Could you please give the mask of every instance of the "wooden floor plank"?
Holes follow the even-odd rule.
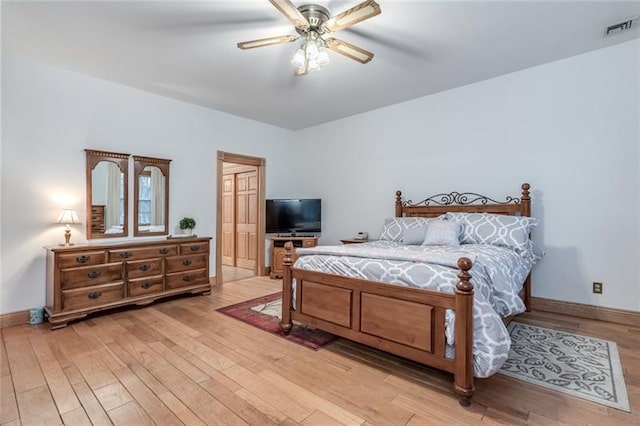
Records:
[[[65,425],[80,426],[91,426],[92,424],[83,408],[81,407],[65,413],[61,413],[62,420]]]
[[[130,401],[130,402],[113,409],[108,412],[109,416],[115,425],[129,426],[134,425],[138,426],[151,425],[156,425],[153,421],[141,407],[134,401]]]
[[[0,329],[0,377],[8,376],[11,374],[7,355],[4,342],[4,333],[3,329]]]
[[[115,375],[131,395],[135,399],[154,422],[165,425],[179,425],[182,423],[176,416],[144,383],[130,369],[122,369],[114,372]]]
[[[0,376],[0,424],[8,423],[19,419],[19,416],[16,397],[11,376],[6,376]]]
[[[28,335],[31,344],[54,400],[60,415],[81,408],[81,404],[76,395],[63,370],[43,336],[41,332],[31,329]]]
[[[21,422],[26,425],[61,425],[62,421],[49,390],[47,384],[18,393],[16,395]]]
[[[7,358],[13,381],[14,391],[18,394],[34,388],[39,388],[46,385],[46,381],[42,373],[37,359],[26,335],[28,328],[25,326],[19,326],[8,328],[3,330],[3,336]]]
[[[93,390],[96,396],[105,410],[108,412],[111,410],[126,404],[134,400],[124,386],[119,382],[115,382]]]
[[[453,392],[451,375],[341,338],[319,351],[311,350],[222,314],[216,309],[281,290],[281,281],[256,277],[214,287],[210,296],[183,297],[137,309],[123,310],[91,317],[52,332],[45,324],[38,326],[21,325],[0,331],[1,424],[156,424],[250,424],[313,425],[358,424],[366,425],[485,424],[573,425],[577,424],[640,425],[640,328],[542,312],[532,312],[518,316],[520,322],[617,341],[632,411],[628,413],[562,394],[499,374],[475,381],[476,391],[471,408],[461,409]]]
[[[70,367],[65,368],[65,373],[69,379],[75,392],[81,403],[83,408],[93,425],[99,426],[112,424],[106,413],[89,387],[83,379],[79,371],[74,367],[70,366]]]
[[[167,391],[167,392],[158,395],[159,399],[163,402],[179,420],[186,425],[201,426],[206,424],[201,420],[187,407],[171,393]]]

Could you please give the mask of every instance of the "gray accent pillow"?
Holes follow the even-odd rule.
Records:
[[[458,222],[463,224],[463,228],[460,242],[463,244],[488,244],[506,247],[510,248],[522,255],[530,255],[531,247],[529,235],[533,227],[537,226],[538,222],[536,218],[518,216],[483,213],[447,213],[443,218],[444,220]]]
[[[421,245],[437,245],[456,246],[460,245],[459,236],[460,238],[462,224],[454,221],[434,221],[428,224],[426,235]]]
[[[418,228],[405,229],[403,232],[402,239],[402,243],[406,245],[421,245],[423,242],[427,233],[427,227],[422,227]]]
[[[384,227],[379,239],[388,241],[401,242],[403,237],[404,230],[409,229],[413,229],[422,227],[426,227],[428,222],[435,220],[435,219],[419,217],[390,217],[385,219]]]

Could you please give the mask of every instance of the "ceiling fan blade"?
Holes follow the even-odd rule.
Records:
[[[290,20],[297,29],[302,31],[306,31],[310,29],[310,25],[308,21],[290,0],[268,0],[286,17]]]
[[[292,42],[298,39],[298,37],[290,35],[285,36],[280,36],[254,40],[242,42],[237,43],[238,48],[243,49],[243,50],[248,49],[266,46],[276,44]]]
[[[381,13],[381,9],[378,3],[373,0],[367,0],[331,18],[323,25],[323,29],[328,32],[333,32],[341,30],[380,14]]]
[[[372,60],[374,54],[366,50],[354,45],[344,41],[333,38],[329,38],[325,40],[328,48],[349,58],[357,61],[363,64],[365,64]]]

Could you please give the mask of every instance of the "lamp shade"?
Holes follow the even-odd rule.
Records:
[[[79,224],[80,222],[75,210],[71,209],[63,209],[60,214],[58,218],[57,223],[68,225],[73,224]]]

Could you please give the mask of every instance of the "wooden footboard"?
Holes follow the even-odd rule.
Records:
[[[291,329],[293,320],[310,325],[348,339],[434,367],[454,374],[454,389],[462,406],[469,406],[473,392],[472,327],[473,285],[469,282],[472,263],[468,258],[459,258],[458,265],[461,270],[455,293],[451,294],[398,286],[318,272],[292,268],[294,248],[291,242],[286,242],[285,247],[283,286],[282,329],[288,333]],[[445,309],[453,309],[456,313],[455,339],[455,358],[446,358]],[[292,287],[293,279],[296,280],[296,299],[293,307]]]

